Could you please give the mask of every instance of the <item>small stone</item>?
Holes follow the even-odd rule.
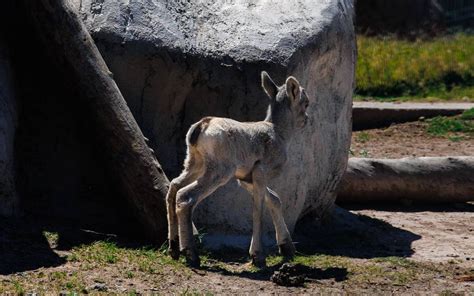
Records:
[[[102,283],[97,283],[93,285],[92,284],[91,289],[94,290],[100,291],[102,292],[107,291],[108,288],[107,288],[106,284]]]

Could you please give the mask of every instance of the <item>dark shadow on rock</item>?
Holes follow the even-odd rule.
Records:
[[[410,257],[414,252],[411,246],[412,242],[421,238],[421,236],[406,230],[395,227],[388,223],[378,219],[363,215],[355,214],[341,208],[336,208],[332,219],[328,222],[317,226],[313,224],[303,221],[297,225],[294,237],[298,251],[304,254],[322,254],[344,256],[355,258],[369,258],[395,256],[402,257]]]

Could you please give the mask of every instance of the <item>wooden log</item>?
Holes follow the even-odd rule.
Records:
[[[382,159],[351,158],[348,163],[348,167],[339,188],[337,202],[342,203],[391,202],[406,200],[423,203],[441,203],[474,201],[474,157],[422,157],[418,158]]]
[[[140,129],[115,82],[112,75],[99,52],[94,42],[71,3],[67,0],[39,0],[35,1],[25,0],[25,7],[38,35],[43,44],[47,48],[54,60],[68,75],[67,79],[77,85],[81,93],[80,98],[92,114],[84,117],[96,120],[98,136],[103,144],[107,155],[110,172],[117,176],[122,191],[130,203],[136,215],[143,225],[150,238],[157,242],[162,242],[166,237],[167,228],[165,199],[169,182],[166,176],[152,151],[147,145],[146,141]]]

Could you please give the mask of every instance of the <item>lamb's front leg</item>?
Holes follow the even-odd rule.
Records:
[[[276,234],[276,238],[280,253],[282,255],[288,258],[293,257],[295,252],[295,248],[283,216],[281,201],[278,195],[274,191],[267,187],[265,194],[265,202],[271,214]]]
[[[249,251],[250,256],[254,265],[259,266],[265,266],[265,257],[262,242],[263,204],[264,204],[265,192],[266,189],[264,176],[263,171],[260,165],[257,165],[252,172],[253,186],[253,230],[251,243]]]

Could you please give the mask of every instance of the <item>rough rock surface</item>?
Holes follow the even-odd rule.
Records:
[[[185,134],[190,125],[207,115],[228,117],[243,121],[263,120],[268,101],[260,86],[259,75],[262,70],[267,70],[277,83],[282,84],[287,75],[295,75],[310,95],[310,124],[300,134],[296,134],[290,146],[289,161],[282,175],[269,185],[281,195],[286,220],[291,231],[303,215],[311,213],[313,218],[323,218],[333,207],[336,187],[345,170],[350,142],[352,91],[356,54],[353,24],[353,3],[348,0],[315,1],[311,0],[296,0],[285,3],[274,1],[175,1],[153,0],[119,1],[105,0],[74,0],[82,15],[85,23],[95,39],[135,117],[150,142],[170,179],[180,174],[185,151]],[[205,227],[208,233],[245,234],[251,233],[251,198],[233,181],[217,191],[196,208],[195,219],[198,228]],[[272,230],[269,215],[266,215],[265,229]]]
[[[11,63],[11,55],[4,36],[0,31],[0,216],[9,216],[14,214],[17,209],[17,197],[15,189],[14,174],[14,139],[17,122],[17,108],[15,98],[15,94],[13,82],[13,71]]]

